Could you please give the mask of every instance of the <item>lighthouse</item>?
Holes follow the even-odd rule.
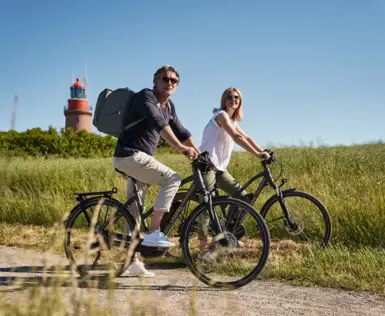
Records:
[[[76,131],[84,130],[88,132],[92,132],[92,108],[89,107],[87,97],[86,88],[81,82],[79,78],[77,78],[70,88],[70,97],[68,100],[68,106],[64,107],[65,123],[65,129],[71,127],[75,133]]]

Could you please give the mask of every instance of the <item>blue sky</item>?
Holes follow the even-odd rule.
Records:
[[[34,127],[46,129],[51,125],[57,128],[64,127],[63,106],[67,103],[72,76],[83,78],[85,62],[87,64],[89,105],[94,106],[99,92],[106,87],[113,89],[128,86],[135,90],[152,86],[152,75],[159,66],[170,63],[181,73],[181,82],[173,98],[179,116],[199,144],[204,126],[210,117],[212,108],[219,105],[221,93],[230,85],[239,88],[244,96],[244,119],[240,126],[262,146],[278,145],[322,144],[326,145],[364,143],[385,139],[385,0],[350,1],[335,0],[315,1],[285,0],[268,1],[208,1],[87,1],[12,1],[3,2],[0,14],[1,47],[0,52],[0,130],[8,130],[11,125],[12,104],[15,93],[20,93],[15,130],[22,131]]]

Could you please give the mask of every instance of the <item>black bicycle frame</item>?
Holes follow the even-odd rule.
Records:
[[[222,232],[222,228],[219,223],[219,219],[217,213],[213,211],[212,202],[212,191],[216,190],[215,186],[212,190],[207,190],[203,180],[201,171],[197,168],[193,167],[193,175],[189,177],[189,181],[193,180],[191,187],[187,191],[187,193],[184,197],[181,203],[171,217],[168,222],[164,229],[166,231],[172,227],[182,212],[185,206],[190,199],[196,192],[201,191],[203,194],[205,204],[208,205],[209,215],[211,220],[214,224],[218,232]],[[139,189],[135,180],[132,178],[133,185],[134,189],[134,193],[128,198],[124,205],[126,209],[134,202],[136,201],[139,212],[141,218],[141,222],[144,228],[145,232],[148,232],[148,226],[145,219],[150,216],[154,212],[153,208],[152,208],[144,214],[144,205],[140,198],[138,193]]]
[[[254,192],[252,196],[251,204],[253,204],[260,194],[264,187],[270,185],[275,191],[278,197],[280,194],[279,186],[274,182],[273,177],[270,170],[267,165],[263,165],[265,170],[261,172],[254,176],[245,183],[235,194],[235,196],[239,194],[260,177],[263,177],[257,188]]]
[[[281,186],[277,185],[274,180],[270,170],[266,163],[262,163],[264,170],[254,176],[250,179],[239,189],[231,196],[238,198],[240,197],[240,193],[248,187],[254,182],[261,177],[263,177],[256,190],[252,193],[252,197],[250,203],[252,206],[261,193],[265,186],[270,185],[274,190],[279,202],[285,217],[288,221],[289,225],[292,226],[293,224],[283,197],[282,190],[281,192],[280,188],[283,184],[287,182],[285,178]],[[190,182],[193,178],[193,176],[189,176],[182,181],[182,185]],[[217,188],[214,189],[216,197],[220,195]]]
[[[250,203],[253,205],[256,200],[260,194],[264,187],[270,185],[275,191],[277,198],[278,196],[278,201],[282,209],[284,215],[287,220],[290,227],[296,223],[293,223],[291,218],[284,200],[282,191],[280,190],[280,186],[276,184],[274,180],[270,170],[266,164],[263,164],[265,170],[254,176],[243,185],[235,194],[239,194],[248,187],[248,186],[259,178],[263,176],[263,178],[259,184],[253,195]],[[281,186],[286,183],[286,179],[284,179]]]
[[[183,210],[183,209],[186,204],[190,199],[190,198],[197,190],[196,185],[193,183],[191,187],[188,189],[187,193],[184,197],[181,203],[173,214],[173,215],[169,220],[164,229],[165,231],[169,231],[169,229],[173,226],[176,221],[176,220],[180,215]],[[151,213],[154,211],[150,211],[146,213],[146,217],[147,215],[148,217],[147,213]]]

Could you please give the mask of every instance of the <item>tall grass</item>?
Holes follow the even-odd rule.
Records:
[[[333,229],[332,243],[350,247],[365,246],[383,248],[385,238],[385,143],[367,145],[313,148],[309,147],[276,149],[275,152],[283,167],[283,177],[288,178],[287,188],[294,187],[312,194],[319,198],[328,209],[332,217]],[[113,170],[112,159],[31,159],[24,160],[20,158],[8,159],[2,158],[0,162],[0,222],[40,225],[51,225],[58,220],[76,204],[73,192],[108,190],[114,186],[118,188],[117,198],[125,200],[125,180]],[[243,183],[262,169],[258,161],[246,153],[235,152],[228,169],[239,182]],[[189,161],[181,155],[168,153],[157,155],[158,159],[178,172],[182,178],[191,174],[191,167]],[[157,189],[154,185],[149,191],[146,202],[147,207],[151,206],[155,200]],[[267,190],[258,200],[257,208],[274,192]],[[279,164],[272,166],[273,175],[279,175]],[[256,188],[255,184],[250,188]]]

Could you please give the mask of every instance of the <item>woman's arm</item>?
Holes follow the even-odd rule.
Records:
[[[218,124],[231,136],[235,143],[236,143],[250,153],[259,158],[261,157],[261,154],[262,150],[258,147],[254,148],[249,142],[246,134],[241,132],[236,128],[232,125],[229,116],[225,113],[220,113],[215,119]]]
[[[236,130],[244,136],[252,147],[253,147],[256,151],[261,152],[264,150],[248,135],[238,126],[236,126]]]

